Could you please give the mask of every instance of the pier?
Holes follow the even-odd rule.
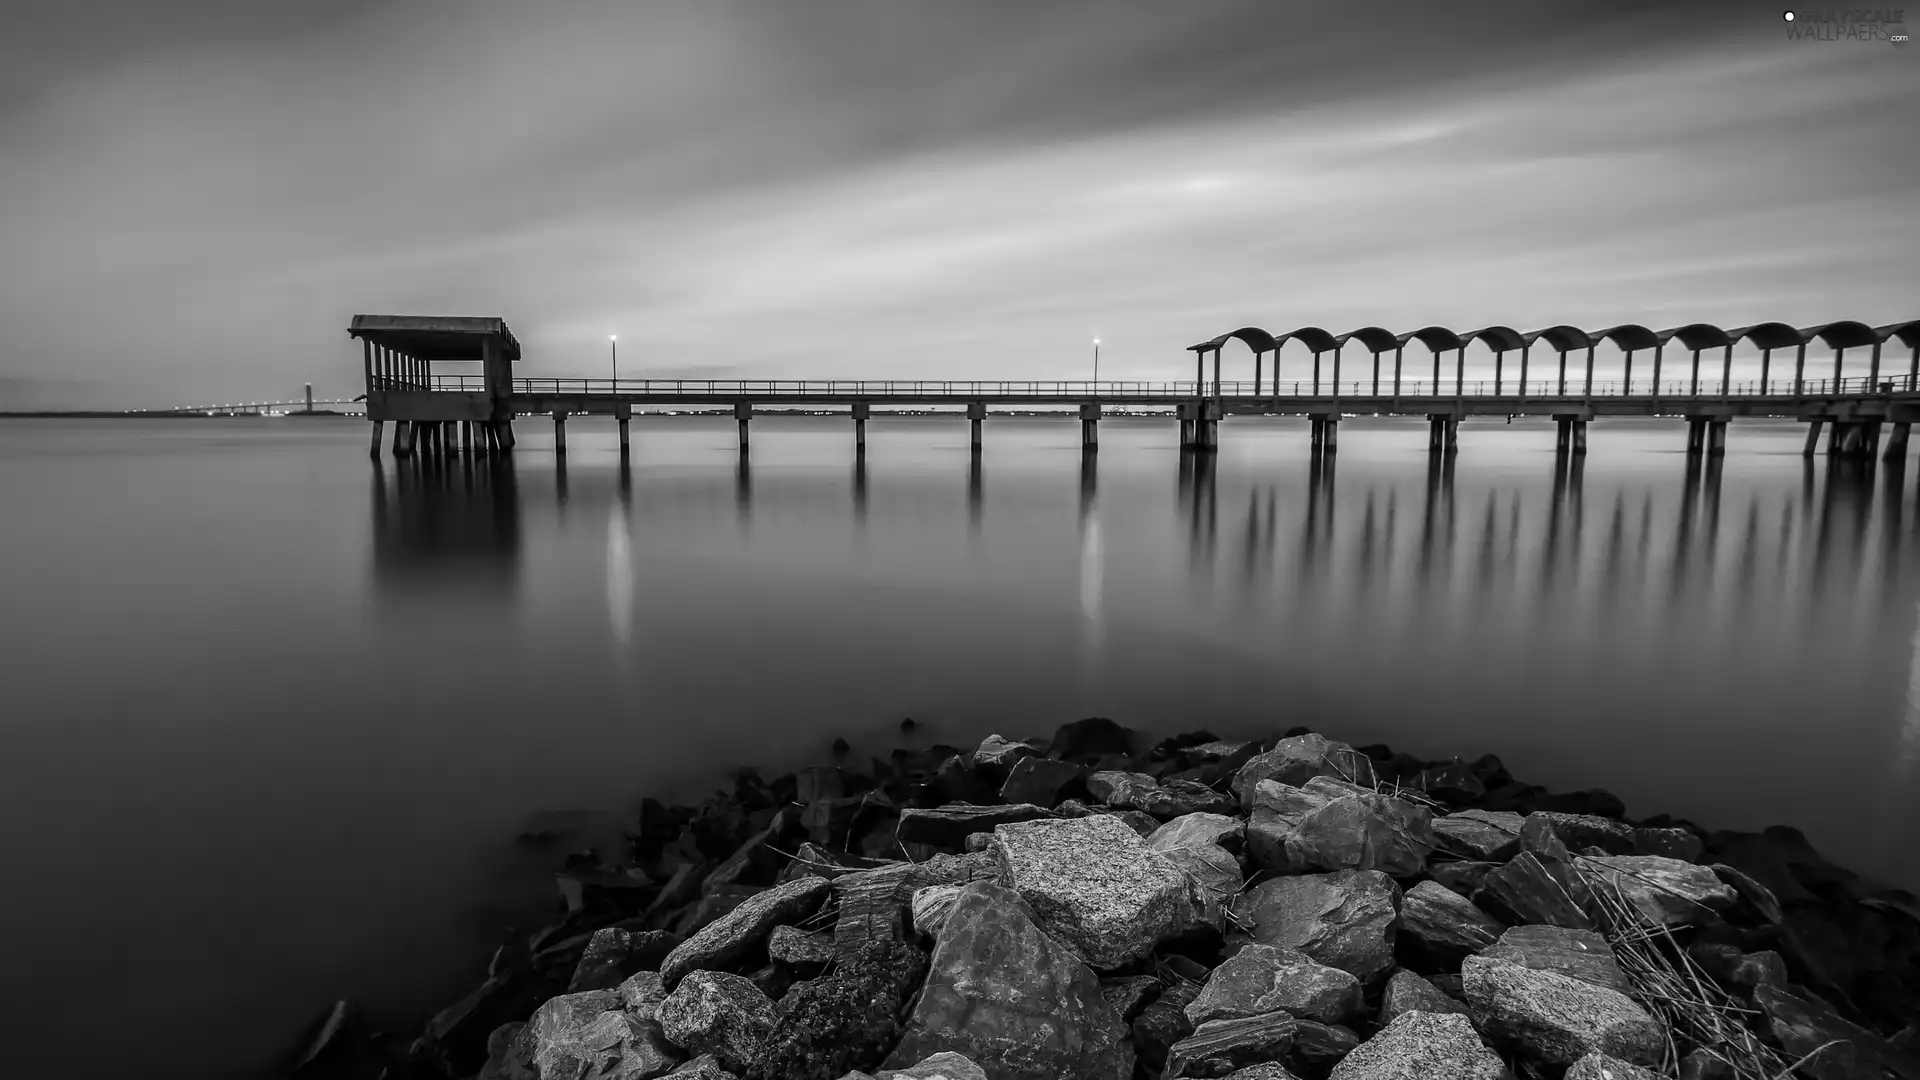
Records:
[[[379,454],[385,425],[392,421],[391,453],[510,452],[515,417],[550,416],[558,454],[566,453],[566,422],[574,416],[607,416],[617,423],[621,454],[630,453],[629,426],[636,407],[730,406],[738,424],[740,454],[748,455],[755,406],[844,406],[853,422],[855,447],[865,453],[865,426],[875,406],[964,408],[974,452],[981,451],[989,405],[1051,405],[1077,408],[1085,453],[1097,452],[1099,423],[1107,406],[1172,406],[1180,420],[1182,451],[1217,450],[1220,420],[1233,415],[1298,415],[1310,419],[1312,454],[1336,453],[1341,419],[1354,416],[1424,416],[1430,424],[1429,450],[1441,456],[1458,451],[1458,424],[1468,417],[1548,416],[1557,421],[1557,450],[1574,457],[1586,453],[1588,424],[1600,417],[1670,416],[1684,420],[1688,455],[1724,454],[1727,425],[1741,417],[1793,418],[1809,425],[1804,454],[1815,454],[1824,429],[1829,455],[1871,457],[1886,434],[1886,456],[1905,454],[1912,423],[1920,419],[1920,319],[1879,326],[1844,321],[1799,328],[1775,321],[1727,330],[1702,322],[1659,331],[1633,324],[1588,332],[1566,324],[1523,333],[1501,325],[1463,333],[1436,326],[1399,334],[1374,326],[1339,334],[1311,326],[1279,335],[1248,326],[1192,346],[1194,379],[1184,381],[900,380],[725,380],[516,377],[521,347],[500,318],[355,315],[348,333],[362,343],[373,454]],[[1224,379],[1223,352],[1237,342],[1253,355],[1251,381]],[[1733,348],[1743,342],[1762,351],[1760,374],[1746,381],[1733,378]],[[1493,353],[1494,378],[1467,379],[1466,350],[1475,344]],[[1597,352],[1604,345],[1620,356],[1621,378],[1596,381]],[[1312,357],[1284,372],[1279,359],[1288,341],[1304,345]],[[1845,375],[1847,350],[1868,353],[1866,374]],[[1831,349],[1832,357],[1809,356],[1809,348]],[[1637,357],[1646,377],[1636,382]]]

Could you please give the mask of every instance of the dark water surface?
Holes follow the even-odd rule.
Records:
[[[1099,713],[1140,728],[1265,735],[1298,724],[1431,757],[1497,752],[1521,779],[1557,788],[1607,786],[1637,815],[1674,812],[1715,828],[1797,824],[1834,860],[1894,884],[1920,887],[1920,653],[1913,469],[1803,461],[1798,424],[1735,425],[1724,460],[1689,472],[1678,421],[1596,423],[1585,463],[1559,471],[1548,424],[1468,424],[1452,464],[1431,468],[1419,423],[1349,421],[1334,469],[1310,470],[1303,421],[1230,420],[1212,466],[1182,465],[1172,419],[1108,420],[1096,469],[1083,468],[1073,420],[993,419],[977,471],[959,419],[876,419],[862,472],[844,419],[761,417],[750,471],[738,470],[730,419],[640,418],[624,476],[608,425],[574,423],[565,471],[557,471],[546,424],[528,421],[511,471],[368,462],[365,423],[351,420],[19,421],[0,424],[0,645],[6,750],[0,761],[7,972],[0,1015],[77,1074],[244,1076],[325,1001],[351,995],[394,1024],[453,999],[477,982],[494,936],[552,899],[545,859],[507,842],[539,810],[619,808],[641,793],[696,797],[738,763],[780,768],[819,759],[835,734],[883,754],[902,716],[917,718],[921,743],[1046,733],[1061,721]]]

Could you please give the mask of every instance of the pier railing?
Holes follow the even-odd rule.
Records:
[[[535,377],[513,379],[514,393],[536,395],[626,395],[660,397],[821,397],[890,399],[992,397],[1029,397],[1037,399],[1110,399],[1218,396],[1245,399],[1276,397],[1524,397],[1530,399],[1583,399],[1593,397],[1810,397],[1855,396],[1920,390],[1912,374],[1889,378],[1851,377],[1839,379],[1696,380],[1661,380],[1657,387],[1644,380],[1585,383],[1584,379],[1529,378],[1523,387],[1518,379],[1432,380],[1346,380],[1228,381],[1199,383],[1187,381],[892,380],[755,380]],[[433,375],[429,385],[418,380],[376,381],[376,389],[480,392],[486,388],[482,375]]]

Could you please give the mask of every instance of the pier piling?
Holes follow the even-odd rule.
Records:
[[[734,414],[737,422],[739,450],[740,455],[744,458],[750,453],[749,423],[753,414],[753,407],[751,403],[745,402],[735,403]]]
[[[980,453],[983,446],[983,434],[982,427],[986,412],[985,402],[972,402],[967,407],[967,413],[970,423],[970,446],[973,453]]]
[[[566,454],[565,424],[568,414],[563,410],[555,410],[552,415],[554,424],[555,440],[555,450],[557,454]]]
[[[1910,423],[1892,423],[1883,458],[1887,462],[1903,461],[1906,455],[1910,431]]]
[[[856,402],[851,406],[851,414],[854,424],[856,456],[864,456],[866,448],[866,423],[870,416],[870,403]]]
[[[1097,403],[1084,403],[1079,408],[1082,436],[1082,451],[1096,451],[1098,447],[1098,426],[1102,407]]]
[[[372,457],[377,460],[380,452],[384,422],[379,420],[375,420],[371,424],[372,434],[371,448],[370,452]]]

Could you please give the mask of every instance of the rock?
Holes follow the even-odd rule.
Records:
[[[1325,1067],[1347,1055],[1358,1043],[1357,1036],[1345,1028],[1296,1019],[1283,1012],[1272,1012],[1249,1017],[1217,1020],[1197,1026],[1193,1033],[1169,1048],[1165,1077],[1221,1077],[1247,1066],[1281,1060],[1300,1062],[1304,1070],[1323,1074]]]
[[[1254,943],[1247,945],[1213,971],[1199,996],[1186,1009],[1188,1019],[1197,1026],[1212,1020],[1245,1017],[1279,1010],[1297,1018],[1327,1023],[1344,1023],[1356,1017],[1362,1009],[1362,986],[1357,978],[1345,971],[1320,964],[1297,950]]]
[[[1621,821],[1587,814],[1557,812],[1542,809],[1529,816],[1544,819],[1551,827],[1558,838],[1572,850],[1582,851],[1590,847],[1599,847],[1611,854],[1628,855],[1634,852],[1634,828]]]
[[[684,909],[672,924],[671,932],[687,940],[763,891],[752,886],[722,886],[702,896],[696,902]]]
[[[1521,852],[1533,854],[1549,866],[1571,866],[1573,854],[1554,827],[1552,819],[1546,815],[1534,814],[1523,819],[1519,840]]]
[[[1383,993],[1380,1015],[1382,1025],[1391,1023],[1398,1017],[1408,1012],[1450,1013],[1467,1014],[1467,1006],[1449,996],[1420,975],[1403,969],[1394,972]]]
[[[949,848],[961,848],[970,834],[989,831],[1000,825],[1053,817],[1053,812],[1044,807],[1030,804],[1010,805],[978,806],[958,805],[929,808],[909,808],[902,810],[896,836],[904,843],[923,843]]]
[[[770,958],[781,962],[798,966],[827,964],[834,956],[834,938],[830,931],[807,931],[791,925],[782,925],[774,928],[769,935],[767,951]]]
[[[1557,864],[1550,866],[1533,853],[1524,851],[1508,863],[1488,873],[1473,897],[1475,904],[1508,924],[1546,924],[1578,929],[1592,929],[1593,925],[1577,900],[1571,880],[1571,871]]]
[[[1487,957],[1469,957],[1462,965],[1463,986],[1476,1027],[1497,1046],[1552,1067],[1565,1067],[1589,1053],[1600,1052],[1641,1065],[1657,1065],[1665,1048],[1665,1033],[1660,1023],[1625,994],[1556,972],[1538,970]]]
[[[1631,854],[1664,856],[1686,862],[1697,862],[1703,853],[1703,843],[1700,837],[1688,829],[1673,827],[1637,827],[1632,830]]]
[[[1299,1080],[1278,1062],[1264,1062],[1237,1070],[1228,1075],[1224,1080]]]
[[[831,879],[849,870],[839,856],[829,850],[809,841],[801,843],[791,859],[776,878],[775,885],[782,884],[801,877],[814,876]]]
[[[1697,924],[1733,906],[1737,894],[1721,881],[1710,868],[1659,856],[1628,855],[1599,857],[1580,856],[1575,859],[1575,870],[1589,877],[1589,887],[1611,892],[1626,900],[1650,922],[1671,926]]]
[[[1457,974],[1431,975],[1427,980],[1443,993],[1464,1005],[1465,997],[1461,976]]]
[[[1109,810],[1102,815],[1123,822],[1143,839],[1159,829],[1160,821],[1145,812],[1130,809]]]
[[[1422,769],[1414,778],[1411,785],[1442,803],[1453,806],[1469,806],[1483,798],[1486,793],[1486,787],[1471,765],[1457,761]]]
[[[1780,902],[1769,888],[1740,870],[1725,864],[1717,863],[1708,867],[1720,881],[1734,890],[1737,897],[1736,905],[1727,913],[1731,919],[1745,916],[1744,921],[1751,925],[1777,926],[1785,922],[1785,914]]]
[[[667,956],[659,969],[669,989],[692,970],[722,968],[738,961],[766,939],[776,925],[794,922],[814,912],[832,890],[832,884],[823,878],[809,876],[790,881],[754,895],[699,930]]]
[[[1036,922],[1048,933],[1076,949],[1094,967],[1113,968],[1147,955],[1159,941],[1192,926],[1198,917],[1189,893],[1188,878],[1167,858],[1150,850],[1142,838],[1122,823],[1100,814],[1084,818],[1033,821],[997,827],[990,851],[1002,867],[1002,879],[1029,904]]]
[[[1258,783],[1247,833],[1248,852],[1256,862],[1281,874],[1312,870],[1380,870],[1395,876],[1409,876],[1422,872],[1435,843],[1428,809],[1327,777],[1313,777],[1299,788],[1268,780]]]
[[[1103,979],[1100,984],[1102,993],[1110,1006],[1123,1023],[1131,1023],[1140,1013],[1161,991],[1160,981],[1152,976],[1141,975]]]
[[[1596,932],[1543,925],[1528,925],[1506,930],[1495,944],[1480,954],[1487,958],[1516,964],[1530,969],[1555,972],[1625,994],[1630,992],[1631,984],[1606,939]]]
[[[1255,788],[1260,781],[1273,780],[1288,786],[1299,787],[1315,776],[1330,776],[1370,787],[1376,782],[1371,760],[1348,745],[1331,741],[1316,733],[1283,739],[1271,750],[1253,757],[1235,774],[1231,787],[1243,808],[1250,809],[1254,806]]]
[[[1236,818],[1220,813],[1199,812],[1178,817],[1160,826],[1147,838],[1149,848],[1155,851],[1164,852],[1180,847],[1212,845],[1230,847],[1244,841],[1245,823]]]
[[[1596,1052],[1585,1055],[1569,1067],[1565,1075],[1565,1080],[1663,1080],[1661,1074],[1620,1059]]]
[[[923,789],[924,800],[946,805],[959,804],[984,805],[999,801],[997,779],[988,776],[974,767],[971,753],[956,753],[943,760],[933,778],[927,782]],[[1020,802],[1029,800],[1004,800],[1014,802]]]
[[[1108,755],[1128,756],[1132,754],[1132,732],[1108,719],[1102,718],[1089,718],[1061,726],[1056,732],[1049,744],[1048,756],[1058,759],[1072,760],[1095,759]]]
[[[948,1050],[935,1054],[907,1069],[882,1071],[875,1080],[989,1080],[985,1070],[963,1055]]]
[[[679,1060],[656,1018],[649,1011],[631,1012],[624,1008],[620,995],[610,990],[596,990],[553,997],[536,1011],[522,1035],[532,1044],[531,1062],[539,1077],[587,1076],[647,1080],[666,1074]]]
[[[1106,805],[1127,808],[1143,809],[1144,797],[1158,787],[1158,781],[1152,776],[1140,773],[1117,771],[1096,771],[1087,777],[1087,789],[1094,799]]]
[[[1108,1080],[1129,1075],[1134,1066],[1125,1028],[1103,996],[1097,977],[1078,957],[1035,924],[1019,894],[989,882],[976,882],[962,891],[940,931],[924,985],[905,1032],[887,1062],[896,1069],[941,1050],[956,1050],[978,1063],[996,1080]]]
[[[1060,800],[1064,791],[1078,787],[1087,775],[1087,769],[1079,764],[1038,756],[1021,758],[1013,765],[999,793],[1001,801],[1012,804],[1031,804],[1047,807],[1055,806]]]
[[[1232,854],[1215,844],[1174,847],[1159,854],[1189,878],[1189,899],[1205,923],[1218,929],[1223,927],[1225,907],[1243,890],[1244,880],[1239,863]]]
[[[910,906],[912,921],[915,931],[923,935],[936,936],[963,887],[959,885],[932,885],[917,890],[914,894]]]
[[[677,935],[663,931],[634,931],[616,928],[605,928],[595,932],[588,942],[567,988],[569,994],[615,987],[630,975],[642,969],[657,968],[667,955],[682,942]]]
[[[1502,864],[1482,861],[1461,861],[1432,864],[1429,869],[1431,879],[1463,896],[1472,897],[1484,881],[1487,874],[1498,868]]]
[[[738,975],[698,969],[686,975],[658,1008],[658,1019],[668,1040],[694,1054],[712,1054],[722,1067],[742,1074],[758,1062],[775,1024],[774,1004],[750,981]]]
[[[1431,826],[1438,847],[1475,860],[1501,862],[1510,859],[1519,852],[1519,836],[1524,820],[1521,815],[1509,812],[1480,810],[1466,810],[1433,818]]]
[[[1367,870],[1277,878],[1263,882],[1237,897],[1232,906],[1235,918],[1258,943],[1297,949],[1318,962],[1348,972],[1366,983],[1393,967],[1393,945],[1401,897],[1399,888],[1383,872]]]
[[[1502,1080],[1510,1075],[1504,1063],[1481,1039],[1467,1016],[1454,1013],[1415,1012],[1402,1014],[1368,1040],[1356,1047],[1333,1067],[1329,1080]]]
[[[836,950],[844,960],[877,941],[901,940],[907,931],[910,900],[919,889],[936,884],[958,884],[982,878],[998,878],[998,864],[989,852],[962,856],[938,855],[919,864],[899,863],[847,875],[834,881],[834,890],[838,898],[834,930]]]
[[[994,733],[983,740],[973,755],[974,767],[990,776],[1005,777],[1018,761],[1024,758],[1041,756],[1039,751],[1031,745],[1021,742],[1011,742]]]
[[[1401,941],[1409,945],[1410,950],[1442,969],[1455,970],[1465,956],[1479,952],[1497,941],[1505,927],[1477,907],[1468,899],[1434,881],[1423,881],[1408,889],[1401,898],[1399,932]]]
[[[1531,799],[1529,809],[1533,812],[1546,812],[1591,817],[1618,819],[1625,817],[1625,805],[1616,795],[1603,789],[1590,789],[1576,792],[1541,792]]]
[[[1256,742],[1209,741],[1184,748],[1177,755],[1184,769],[1180,776],[1210,786],[1216,786],[1222,781],[1227,781],[1260,751]]]
[[[1232,811],[1237,805],[1233,799],[1206,786],[1189,780],[1170,779],[1163,782],[1143,773],[1116,771],[1102,771],[1091,774],[1087,780],[1088,791],[1097,799],[1111,807],[1142,811],[1164,821],[1195,813],[1221,814]]]
[[[876,1070],[899,1040],[907,1002],[919,984],[926,967],[926,954],[899,940],[882,939],[842,955],[827,975],[795,986],[779,1004],[779,1017],[766,1041],[762,1067],[753,1080],[838,1080],[852,1069]]]
[[[686,1062],[666,1075],[684,1080],[738,1080],[736,1074],[724,1068],[713,1054],[703,1054]]]
[[[1153,1075],[1164,1068],[1170,1048],[1193,1032],[1193,1026],[1183,1011],[1200,992],[1200,984],[1177,980],[1164,986],[1158,996],[1141,1010],[1131,1023],[1131,1037],[1140,1065]]]
[[[1873,1033],[1840,1017],[1820,1002],[1767,984],[1757,987],[1753,998],[1765,1021],[1764,1031],[1779,1045],[1788,1061],[1796,1061],[1827,1044],[1836,1042],[1795,1071],[1816,1080],[1852,1080],[1889,1074],[1907,1080],[1920,1080],[1920,1059],[1899,1051]]]
[[[622,1008],[632,1011],[649,1011],[667,998],[667,992],[658,972],[643,971],[634,974],[620,984],[614,991],[620,999]]]

